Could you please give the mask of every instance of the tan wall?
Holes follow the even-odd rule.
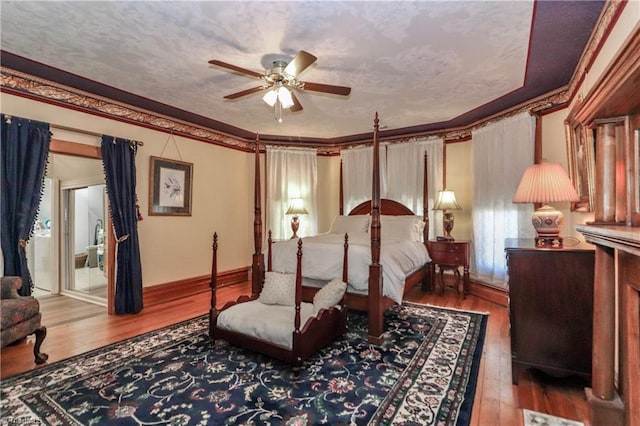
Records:
[[[446,144],[446,177],[445,175],[446,188],[455,192],[457,202],[461,205],[461,210],[454,211],[454,227],[452,234],[456,240],[471,240],[473,232],[472,223],[473,174],[472,155],[472,144],[470,140],[465,142],[453,143]],[[434,238],[437,236],[433,235],[429,238]],[[438,190],[441,188],[433,188]]]
[[[339,180],[340,172],[340,156],[334,156],[328,157],[324,156],[318,156],[317,162],[318,178],[317,200],[318,206],[318,233],[328,232],[335,216],[339,213],[339,188],[340,184]]]
[[[138,194],[144,194],[141,198],[141,207],[145,215],[144,221],[139,224],[143,268],[146,283],[160,283],[211,273],[211,239],[214,231],[219,235],[219,271],[248,266],[251,262],[252,245],[253,193],[253,155],[183,138],[175,138],[183,161],[193,163],[192,217],[148,216],[149,156],[160,156],[167,135],[156,137],[157,143],[145,144],[144,149],[138,153]],[[179,159],[176,152],[172,153],[168,150],[161,157]]]
[[[214,231],[218,232],[220,240],[218,267],[221,272],[250,265],[253,248],[252,222],[253,218],[253,177],[254,158],[251,154],[175,136],[176,145],[170,140],[163,154],[163,148],[168,139],[168,134],[2,93],[2,113],[49,122],[53,126],[58,125],[104,134],[143,141],[145,145],[139,149],[136,162],[137,174],[137,192],[144,220],[139,223],[139,229],[144,287],[204,275],[210,273],[211,255],[211,239]],[[192,217],[148,216],[149,188],[149,156],[161,156],[166,158],[179,159],[193,164],[193,184]],[[99,138],[80,133],[68,132],[58,132],[54,130],[54,137],[89,144],[99,144]]]
[[[578,95],[573,100],[571,106],[572,107],[583,98],[594,85],[609,65],[629,36],[640,23],[640,1],[635,0],[627,2],[623,11],[617,21],[615,26],[607,38],[591,67],[585,76],[584,82],[577,91]]]

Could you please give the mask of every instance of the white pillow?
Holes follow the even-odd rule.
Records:
[[[369,215],[359,215],[345,216],[339,215],[334,218],[333,223],[329,232],[333,234],[352,234],[356,233],[367,232],[369,227],[370,217]]]
[[[263,288],[258,299],[261,303],[272,305],[280,305],[291,306],[295,305],[295,283],[296,275],[270,271],[266,271],[265,274],[265,279]]]
[[[425,226],[425,222],[420,217],[407,215],[403,216],[381,215],[381,229],[382,233],[381,237],[382,241],[389,240],[398,240],[421,241],[423,236],[423,231]]]
[[[339,304],[346,290],[347,286],[341,279],[335,278],[319,290],[315,295],[313,299],[314,314],[317,314],[322,309],[327,309]]]

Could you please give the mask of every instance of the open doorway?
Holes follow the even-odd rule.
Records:
[[[105,187],[103,183],[78,187],[61,187],[62,211],[62,278],[62,294],[106,306],[108,293],[108,282],[105,251],[106,251],[104,226],[106,214],[105,205]]]
[[[55,193],[57,192],[56,183],[52,178],[46,177],[44,183],[38,214],[34,228],[34,233],[26,248],[27,259],[28,265],[34,285],[33,294],[35,297],[59,293],[57,286],[57,255],[55,237],[52,239],[52,232],[55,236],[55,224],[54,219],[56,211],[55,198]]]
[[[107,308],[108,304],[109,274],[109,261],[106,231],[108,224],[108,215],[106,194],[102,164],[100,158],[94,158],[51,152],[38,217],[36,221],[34,236],[30,241],[27,250],[27,256],[34,283],[34,296],[41,298],[52,296],[67,296]]]

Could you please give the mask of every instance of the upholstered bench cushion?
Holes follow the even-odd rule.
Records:
[[[218,317],[217,322],[218,327],[260,339],[291,349],[293,341],[295,306],[273,305],[268,305],[256,300],[254,301],[239,303],[222,311]],[[301,330],[313,314],[313,303],[301,303]]]

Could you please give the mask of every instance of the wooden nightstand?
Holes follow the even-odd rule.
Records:
[[[445,286],[443,274],[445,270],[453,270],[456,278],[456,289],[459,295],[460,293],[464,299],[469,292],[469,269],[470,247],[469,241],[427,241],[426,245],[431,259],[430,268],[430,277],[434,290],[436,286],[436,267],[439,271],[440,281],[440,293],[443,293]],[[463,275],[461,278],[459,268],[463,267]]]

